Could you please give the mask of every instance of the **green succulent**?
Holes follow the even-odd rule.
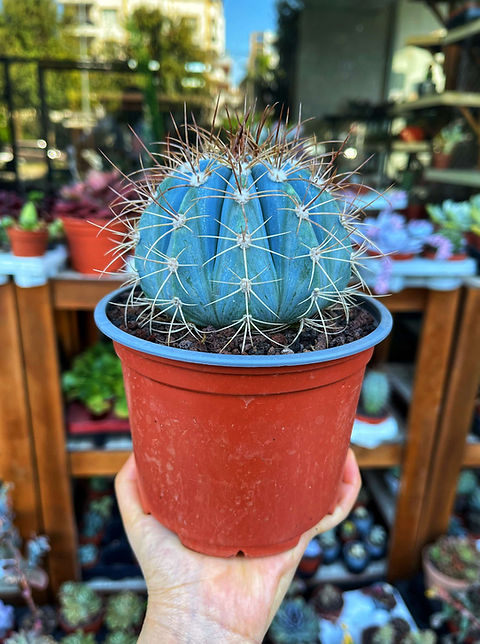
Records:
[[[429,558],[436,568],[441,572],[456,579],[461,579],[469,581],[474,581],[479,578],[480,572],[480,553],[477,549],[475,543],[467,538],[446,537],[442,537],[429,548]]]
[[[113,499],[111,496],[104,496],[99,499],[95,499],[90,502],[88,510],[101,516],[105,521],[109,519],[112,513]]]
[[[62,377],[62,386],[68,400],[77,400],[83,403],[93,415],[101,415],[109,411],[112,407],[119,418],[128,418],[128,413],[121,366],[120,361],[116,355],[112,343],[100,342],[85,351],[74,360],[71,370],[64,373]]]
[[[437,640],[436,634],[432,630],[428,629],[421,631],[412,631],[406,635],[403,641],[404,644],[436,644]]]
[[[108,635],[105,641],[105,644],[136,644],[137,640],[138,640],[137,636],[132,635],[124,631],[114,631]]]
[[[90,633],[85,633],[81,630],[73,633],[69,635],[62,639],[62,644],[96,644],[96,640],[94,634]]]
[[[388,377],[384,373],[377,371],[369,370],[366,374],[362,385],[361,394],[361,400],[362,406],[366,413],[372,416],[378,416],[386,409],[390,394],[390,387]]]
[[[55,644],[55,640],[48,636],[36,634],[34,632],[21,630],[20,632],[14,633],[5,640],[5,644]]]
[[[92,621],[100,612],[102,607],[102,603],[100,598],[96,592],[86,584],[78,582],[66,582],[61,586],[59,594],[60,606],[61,613],[68,624],[74,627],[79,627]]]
[[[457,484],[457,494],[468,495],[472,494],[477,486],[477,478],[475,474],[472,470],[463,470],[460,474]]]
[[[372,644],[394,644],[395,642],[396,635],[394,627],[390,624],[386,624],[383,626],[378,628],[373,635],[372,640]]]
[[[115,630],[126,631],[139,625],[143,617],[145,606],[144,600],[135,593],[126,591],[110,597],[107,603],[105,618],[105,623],[110,630]]]

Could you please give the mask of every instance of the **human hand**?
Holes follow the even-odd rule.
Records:
[[[354,454],[349,450],[345,466],[337,504],[333,513],[325,516],[317,525],[302,535],[296,547],[280,554],[259,558],[234,557],[226,559],[202,555],[184,547],[176,535],[163,526],[152,516],[144,514],[138,494],[136,465],[133,455],[126,462],[115,481],[117,497],[126,532],[143,572],[148,590],[148,603],[145,621],[138,642],[144,644],[192,643],[197,644],[210,643],[261,642],[289,586],[306,546],[313,537],[336,526],[349,514],[360,489],[361,480]]]

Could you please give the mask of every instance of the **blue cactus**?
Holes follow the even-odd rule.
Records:
[[[252,131],[243,123],[237,132],[225,132],[230,143],[224,143],[220,136],[196,130],[197,144],[193,146],[179,140],[170,145],[165,163],[158,172],[163,181],[149,184],[144,193],[146,201],[131,240],[135,253],[135,267],[150,323],[154,324],[167,317],[170,331],[199,328],[241,328],[247,334],[304,322],[325,327],[323,312],[338,302],[347,310],[356,286],[349,285],[352,276],[356,276],[356,252],[352,251],[350,237],[359,214],[353,203],[348,205],[337,191],[346,185],[346,177],[335,183],[333,159],[309,158],[302,152],[304,143],[288,130],[276,129],[260,144],[261,125]]]
[[[379,415],[386,409],[390,394],[390,387],[388,377],[384,373],[372,370],[368,370],[364,379],[361,392],[361,403],[364,410],[367,414],[374,417]]]

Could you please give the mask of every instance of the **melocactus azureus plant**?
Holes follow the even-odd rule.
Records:
[[[329,320],[328,309],[338,303],[346,310],[352,302],[351,278],[356,275],[356,258],[363,250],[352,251],[350,236],[356,229],[359,211],[342,199],[342,190],[347,186],[348,176],[336,175],[335,160],[339,151],[312,157],[306,151],[306,141],[284,129],[273,130],[260,144],[265,117],[257,126],[251,125],[247,114],[242,122],[226,131],[217,131],[185,126],[185,136],[170,141],[165,153],[155,158],[154,177],[136,190],[146,201],[134,205],[140,215],[130,240],[135,250],[135,267],[143,295],[140,300],[132,296],[131,302],[145,304],[144,322],[154,326],[167,322],[168,342],[174,332],[210,327],[217,329],[231,328],[244,335],[243,347],[249,335],[292,325],[306,325],[326,329]]]

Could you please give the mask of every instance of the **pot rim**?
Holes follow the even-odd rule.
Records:
[[[175,348],[150,342],[136,337],[119,329],[108,318],[106,314],[107,306],[123,291],[132,287],[124,286],[108,294],[99,301],[94,312],[95,323],[101,332],[114,341],[126,347],[148,355],[183,362],[224,367],[248,367],[253,368],[268,367],[295,366],[326,362],[348,357],[362,352],[371,348],[379,343],[388,336],[392,327],[392,316],[386,307],[378,301],[366,295],[359,294],[357,297],[374,317],[378,324],[374,331],[360,339],[341,346],[311,352],[275,355],[247,355],[223,354],[193,351]]]

